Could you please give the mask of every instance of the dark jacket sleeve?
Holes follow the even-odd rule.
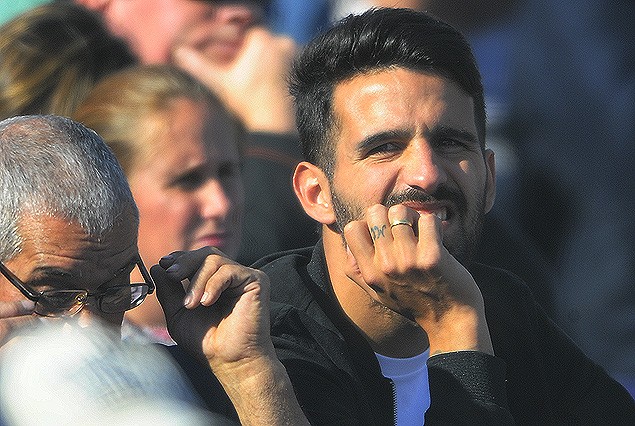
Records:
[[[548,381],[547,388],[549,392],[547,399],[552,401],[557,420],[569,423],[590,424],[635,425],[635,403],[629,393],[601,367],[589,359],[573,342],[569,337],[546,316],[540,307],[534,304],[533,310],[538,342],[542,342],[542,355],[545,376]]]
[[[351,376],[340,370],[314,339],[318,326],[303,313],[288,306],[278,310],[272,323],[272,338],[277,355],[285,367],[290,378],[300,406],[312,425],[365,425],[382,424],[371,418],[358,399],[355,391],[356,387]]]
[[[527,286],[510,272],[481,266],[470,269],[479,285],[484,298],[487,320],[496,356],[504,360],[506,365],[507,393],[508,401],[516,422],[522,424],[635,424],[635,404],[626,390],[599,366],[588,358],[545,313],[533,297]]]
[[[498,425],[508,425],[515,424],[507,404],[505,381],[505,365],[501,359],[480,352],[470,351],[461,351],[432,356],[428,361],[428,369],[431,405],[426,413],[425,420],[425,425],[473,425],[477,424]]]

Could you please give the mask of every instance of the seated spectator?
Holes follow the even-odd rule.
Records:
[[[169,65],[136,66],[114,74],[101,81],[79,107],[73,117],[102,136],[121,163],[128,180],[140,214],[138,247],[142,258],[155,263],[166,253],[196,249],[208,245],[216,247],[232,259],[236,258],[239,249],[244,205],[244,191],[241,176],[239,146],[242,133],[238,124],[224,108],[218,99],[203,86],[185,73]],[[142,306],[127,313],[125,318],[151,335],[153,339],[163,343],[168,341],[164,314],[155,296],[150,294]]]
[[[56,3],[39,6],[17,16],[0,27],[0,119],[18,115],[47,113],[69,116],[96,82],[105,75],[133,64],[136,60],[124,42],[111,35],[102,22],[100,16],[72,3]]]
[[[84,323],[96,317],[115,329],[120,327],[124,312],[139,305],[155,286],[139,255],[137,246],[138,212],[124,174],[113,154],[97,134],[72,120],[55,116],[23,116],[0,121],[0,191],[3,201],[0,205],[0,340],[18,326],[37,321],[39,317],[76,317]],[[159,296],[166,312],[171,331],[195,359],[200,360],[222,385],[222,389],[210,382],[206,393],[201,393],[211,411],[230,414],[234,408],[240,422],[267,424],[302,424],[304,419],[283,366],[277,359],[269,334],[268,279],[262,272],[242,266],[220,255],[218,250],[207,247],[184,256],[162,258],[162,265],[153,267],[155,281],[159,284]],[[190,296],[186,298],[181,282],[186,279],[199,288],[203,279],[210,296],[201,305]],[[144,282],[130,284],[130,274],[135,267],[139,270]],[[188,372],[196,368],[191,361],[180,365]],[[202,257],[207,258],[206,268],[197,272]],[[226,393],[232,402],[229,407],[221,397]]]
[[[273,305],[272,334],[277,353],[286,368],[300,403],[313,424],[487,424],[635,424],[635,403],[625,389],[589,358],[544,314],[523,282],[509,272],[474,262],[484,217],[492,208],[495,196],[495,153],[486,145],[485,104],[479,71],[466,38],[451,26],[424,13],[405,9],[378,9],[350,16],[308,44],[297,60],[290,84],[296,102],[299,130],[306,160],[297,165],[293,186],[306,211],[322,226],[322,239],[315,247],[275,254],[255,264],[271,277]],[[208,289],[201,280],[188,290],[198,298]]]

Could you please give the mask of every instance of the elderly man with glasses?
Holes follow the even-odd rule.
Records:
[[[89,319],[120,328],[124,312],[139,305],[156,286],[138,254],[137,241],[138,212],[123,172],[114,156],[96,133],[69,119],[53,116],[24,116],[0,121],[0,315],[0,339],[4,339],[14,328],[44,317]],[[164,307],[171,333],[195,357],[175,356],[178,361],[199,359],[221,384],[242,423],[282,424],[301,424],[304,420],[283,366],[276,358],[269,334],[268,279],[264,273],[240,265],[219,255],[211,247],[188,253],[176,253],[166,257],[152,271],[159,288],[159,297]],[[203,280],[214,293],[204,306],[184,308],[185,293],[180,282],[187,278],[193,283]],[[130,284],[130,272],[138,267],[145,282]],[[208,406],[227,415],[226,407]],[[197,270],[205,257],[205,268]],[[212,375],[197,374],[199,380]],[[225,396],[220,387],[216,394]],[[186,369],[192,370],[192,365],[182,365]]]

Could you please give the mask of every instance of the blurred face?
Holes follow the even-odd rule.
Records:
[[[98,293],[110,287],[130,284],[130,275],[121,272],[129,267],[137,256],[136,229],[129,220],[100,240],[89,237],[77,223],[70,223],[66,220],[48,216],[35,216],[29,215],[20,222],[19,231],[24,241],[21,252],[13,258],[3,263],[25,284],[36,291],[71,289],[87,290],[91,293]],[[27,300],[4,276],[0,275],[0,302]],[[120,326],[124,313],[106,314],[88,305],[76,315],[83,316],[96,316],[112,324]]]
[[[139,252],[148,263],[155,263],[163,256],[173,251],[194,249],[209,245],[217,247],[230,257],[236,257],[239,248],[244,204],[244,191],[241,179],[236,129],[229,117],[215,107],[213,111],[204,103],[183,98],[174,100],[166,111],[149,119],[139,133],[147,139],[142,142],[148,146],[148,157],[139,159],[128,175],[131,189],[140,213],[139,240]]]
[[[493,153],[487,149],[484,154],[477,136],[472,99],[455,84],[442,78],[398,68],[359,76],[336,85],[333,97],[333,110],[339,130],[336,140],[335,169],[331,184],[331,194],[337,221],[335,228],[339,231],[351,220],[363,218],[365,207],[379,203],[389,206],[403,204],[419,212],[433,213],[442,218],[443,240],[449,251],[461,261],[470,257],[480,233],[484,214],[492,207],[494,192]]]
[[[180,0],[111,0],[102,12],[109,27],[113,33],[127,40],[134,52],[143,63],[169,63],[172,50],[177,43],[186,42],[223,60],[229,60],[233,58],[240,47],[246,30],[261,19],[262,12],[257,2],[245,0],[229,1]]]

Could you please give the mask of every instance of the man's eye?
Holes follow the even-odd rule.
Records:
[[[459,146],[463,145],[460,141],[453,139],[448,138],[444,138],[439,141],[440,146],[441,145],[448,146]]]
[[[385,143],[377,146],[373,148],[368,151],[367,156],[379,155],[389,153],[395,152],[401,150],[401,148],[398,144],[390,142],[389,143]]]
[[[457,139],[449,138],[441,138],[435,143],[437,149],[444,150],[462,150],[466,149],[466,143],[463,142]]]

